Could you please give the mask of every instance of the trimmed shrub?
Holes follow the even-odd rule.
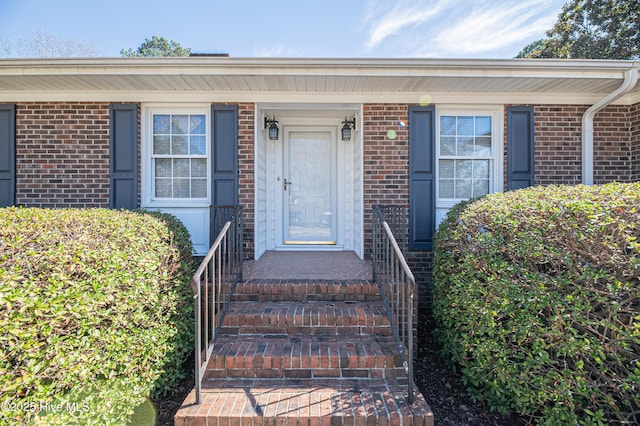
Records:
[[[192,293],[189,282],[193,268],[189,233],[175,218],[164,214],[97,209],[57,210],[9,208],[0,211],[0,423],[78,424],[126,424],[134,409],[149,396],[171,391],[183,376],[182,364],[193,348]]]
[[[491,409],[504,413],[515,412],[528,416],[540,424],[598,424],[609,423],[640,424],[640,231],[640,183],[628,184],[615,183],[599,186],[560,186],[538,187],[493,195],[455,207],[436,233],[435,278],[433,311],[437,324],[436,334],[442,343],[444,359],[461,372],[463,381],[473,398],[487,401]]]

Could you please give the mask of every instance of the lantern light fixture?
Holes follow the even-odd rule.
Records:
[[[267,115],[264,119],[264,127],[269,129],[268,130],[269,140],[278,140],[279,133],[279,129],[277,125],[278,121],[275,118],[275,116],[271,117]]]
[[[342,136],[342,140],[344,141],[348,141],[351,139],[352,129],[355,129],[356,121],[355,116],[353,116],[350,118],[345,117],[345,120],[341,123],[343,123],[343,126],[341,130]]]

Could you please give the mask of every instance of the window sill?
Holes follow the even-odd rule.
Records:
[[[152,200],[143,202],[141,205],[142,208],[160,208],[164,207],[169,208],[209,208],[211,203],[207,200],[173,199],[163,199],[161,200]]]

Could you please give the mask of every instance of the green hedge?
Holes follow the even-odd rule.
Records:
[[[119,211],[99,209],[61,210],[0,208],[0,404],[0,423],[87,424],[125,424],[135,408],[147,397],[171,391],[182,377],[182,364],[193,348],[192,296],[189,281],[193,269],[189,234],[181,223],[171,216],[158,213]]]
[[[598,186],[559,186],[539,187],[493,195],[455,207],[436,234],[435,277],[433,312],[437,323],[436,333],[443,346],[444,358],[460,371],[465,384],[474,398],[487,401],[491,408],[503,413],[518,412],[541,424],[594,424],[611,423],[640,424],[640,184],[612,184]]]

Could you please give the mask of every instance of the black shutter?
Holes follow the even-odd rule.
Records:
[[[15,105],[10,104],[0,105],[0,207],[12,206],[15,204],[16,184],[16,158]]]
[[[433,236],[435,229],[435,116],[435,106],[409,106],[409,250],[431,250],[433,246]]]
[[[237,105],[212,105],[211,110],[212,132],[212,206],[237,205],[238,201],[238,110]]]
[[[236,206],[238,202],[238,110],[237,105],[211,105],[211,135],[212,167],[211,192],[212,202],[210,214],[210,243],[214,241],[223,224],[230,218],[226,216],[232,212],[228,209],[216,210],[213,206]]]
[[[533,106],[509,106],[507,110],[507,190],[511,190],[528,187],[534,185],[534,110]]]
[[[110,109],[110,208],[136,209],[138,206],[138,104],[111,104]]]

